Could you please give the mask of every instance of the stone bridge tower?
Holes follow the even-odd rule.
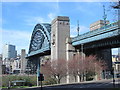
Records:
[[[61,16],[59,16],[52,21],[51,34],[51,60],[64,59],[66,59],[66,39],[70,37],[70,28],[69,17]]]

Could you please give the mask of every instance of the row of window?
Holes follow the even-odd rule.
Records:
[[[59,21],[59,24],[65,25],[69,25],[69,22],[63,21]]]

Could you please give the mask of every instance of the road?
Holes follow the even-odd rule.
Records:
[[[106,89],[104,90],[106,90],[107,87],[107,90],[110,89],[108,88],[114,88],[114,86],[112,80],[102,80],[100,81],[96,81],[84,82],[69,84],[56,85],[52,86],[44,86],[42,89],[43,90],[55,90],[60,89],[65,90],[63,89],[67,90],[65,89],[70,90],[80,89],[79,90],[83,89],[83,88],[87,90],[87,89],[91,90],[95,89],[96,90],[96,88],[102,90]],[[13,90],[41,90],[41,88],[42,87],[30,87],[32,88],[18,89],[10,89]],[[116,79],[118,80],[115,80],[115,88],[117,88],[119,88],[114,90],[119,90],[120,90],[120,79]],[[111,89],[113,90],[115,89]]]
[[[120,79],[118,80],[116,80],[115,85],[115,87],[112,80],[107,80],[92,82],[87,82],[72,84],[62,85],[54,86],[44,87],[49,89],[56,88],[115,88],[113,87],[118,88],[120,88]]]

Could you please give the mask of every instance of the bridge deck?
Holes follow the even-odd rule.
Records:
[[[112,23],[100,28],[101,29],[95,29],[97,30],[90,31],[86,33],[73,38],[72,39],[72,45],[74,46],[82,44],[91,42],[101,40],[107,38],[114,37],[120,35],[120,29],[119,25],[120,21]]]

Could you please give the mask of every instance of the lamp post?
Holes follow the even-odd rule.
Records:
[[[85,44],[81,44],[81,48],[82,56],[82,63],[83,67],[82,65],[83,75],[82,74],[83,77],[83,82],[84,80],[84,73],[85,75],[84,70],[84,59],[83,46]]]
[[[115,89],[115,71],[114,73],[115,69],[115,64],[113,64],[112,71],[111,71],[113,78],[113,86]]]
[[[40,67],[38,62],[37,69],[37,86],[39,86],[39,82],[38,77],[40,77]]]

